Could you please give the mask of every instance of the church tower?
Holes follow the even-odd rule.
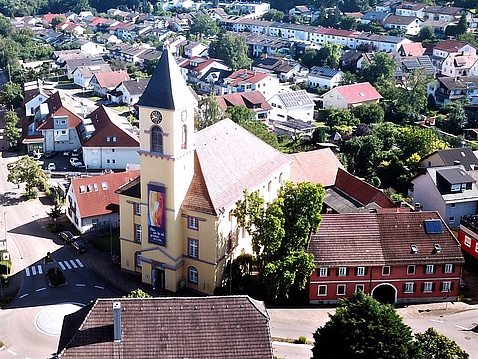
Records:
[[[198,103],[182,77],[179,68],[170,52],[165,48],[146,89],[137,104],[139,110],[141,187],[142,269],[143,282],[151,283],[154,287],[177,291],[182,274],[180,264],[183,251],[181,230],[184,219],[181,218],[180,208],[190,185],[194,174],[194,112]]]

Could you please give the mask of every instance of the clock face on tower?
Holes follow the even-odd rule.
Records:
[[[157,124],[161,123],[162,119],[162,116],[160,112],[156,110],[155,110],[151,112],[150,117],[151,121],[156,124]]]
[[[181,113],[181,121],[184,121],[182,122],[186,121],[187,117],[187,110],[183,110]]]

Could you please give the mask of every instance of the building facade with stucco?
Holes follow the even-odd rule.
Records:
[[[268,202],[275,197],[282,182],[289,179],[291,159],[263,142],[233,122],[226,119],[198,132],[194,132],[194,113],[198,103],[188,88],[172,55],[165,50],[145,91],[138,102],[140,130],[140,176],[118,190],[120,197],[120,222],[121,266],[123,270],[141,273],[143,282],[149,284],[156,289],[163,289],[175,292],[184,286],[209,294],[224,283],[226,264],[242,252],[252,252],[250,238],[244,230],[238,227],[232,212],[237,201],[243,198],[243,190],[259,191]]]

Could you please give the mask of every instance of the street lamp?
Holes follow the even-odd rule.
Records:
[[[4,219],[3,217],[4,232],[5,250],[9,251],[8,250],[7,239],[7,231],[6,216],[6,212],[4,212],[3,215]]]

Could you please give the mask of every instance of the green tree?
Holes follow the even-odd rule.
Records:
[[[11,183],[16,184],[25,183],[26,187],[27,196],[30,197],[35,194],[34,189],[36,187],[44,187],[47,181],[47,177],[36,161],[31,158],[27,156],[25,156],[15,161],[7,164],[7,168],[9,172],[7,177],[7,181]]]
[[[211,43],[209,53],[211,57],[217,58],[223,60],[225,64],[233,69],[234,71],[240,69],[248,69],[252,63],[252,60],[247,55],[248,49],[244,37],[237,35],[233,35],[230,33],[222,33],[221,31],[215,41]]]
[[[402,359],[415,358],[420,354],[419,345],[414,341],[410,327],[404,324],[401,318],[392,306],[382,304],[359,290],[352,299],[342,300],[334,315],[329,315],[330,319],[324,326],[318,328],[314,334],[315,345],[312,350],[312,359],[328,359],[345,358],[349,359],[360,358]]]
[[[301,58],[300,61],[303,66],[307,68],[313,68],[311,67],[316,66],[319,64],[318,59],[318,50],[314,49],[307,49],[304,54]]]
[[[127,295],[122,297],[125,298],[152,298],[152,296],[138,288],[139,289],[134,290]]]
[[[373,134],[368,136],[360,136],[354,137],[347,141],[342,147],[342,152],[345,157],[346,167],[349,172],[359,177],[365,178],[371,184],[372,179],[377,176],[377,170],[382,160],[384,155],[383,151],[384,149],[382,140]]]
[[[352,112],[348,110],[344,110],[332,108],[331,107],[328,111],[325,123],[328,126],[333,129],[334,127],[343,126],[355,126],[359,125],[360,121],[358,118],[356,118]]]
[[[421,28],[418,36],[418,40],[421,41],[429,41],[429,42],[437,40],[436,39],[434,29],[432,26],[425,26]]]
[[[6,82],[0,90],[0,102],[4,105],[8,107],[18,108],[21,104],[23,100],[22,87],[21,85],[13,82]]]
[[[216,20],[207,15],[198,14],[194,19],[194,21],[190,28],[190,32],[197,35],[202,36],[210,36],[219,32],[219,28],[217,24]]]
[[[247,121],[251,120],[255,121],[255,113],[251,110],[244,106],[231,106],[226,109],[226,114],[230,119],[236,123],[240,124]]]
[[[464,110],[463,105],[460,101],[453,101],[445,106],[442,110],[447,113],[447,118],[444,123],[443,128],[447,131],[454,134],[461,134],[463,129],[468,124],[468,119],[466,115]]]
[[[218,122],[224,118],[224,112],[219,105],[217,101],[216,96],[214,94],[204,97],[199,101],[197,114],[195,116],[195,126],[197,130],[203,129],[217,122]]]
[[[374,103],[367,105],[361,105],[356,107],[352,109],[352,114],[357,118],[358,118],[361,123],[371,124],[372,123],[380,123],[384,121],[384,116],[385,116],[383,108],[379,104]]]
[[[249,193],[245,191],[243,200],[237,202],[234,214],[238,219],[238,224],[246,229],[252,236],[253,249],[258,259],[261,279],[267,289],[268,294],[275,299],[281,296],[288,297],[293,287],[300,290],[304,289],[308,278],[314,269],[313,256],[307,253],[307,249],[310,234],[316,232],[321,222],[320,213],[325,192],[321,184],[302,183],[294,184],[287,181],[279,191],[278,197],[266,206],[263,198],[259,196],[258,192]]]
[[[369,64],[365,64],[364,69],[363,67],[359,73],[362,81],[367,81],[374,85],[381,85],[392,80],[394,71],[396,67],[396,63],[394,58],[388,54],[383,52],[378,52],[380,53],[375,53]]]
[[[459,37],[462,35],[467,33],[468,31],[468,22],[466,18],[466,14],[463,14],[460,19],[458,23],[455,27],[455,36]]]
[[[263,19],[269,21],[274,21],[278,22],[283,20],[284,16],[284,12],[273,9],[270,10],[262,16]]]
[[[423,333],[416,333],[415,337],[421,348],[423,359],[468,359],[470,355],[460,348],[456,342],[451,340],[445,336],[440,334],[434,328],[429,328]]]
[[[241,123],[240,122],[240,126],[247,130],[257,137],[271,146],[279,150],[279,144],[277,135],[273,132],[269,131],[266,125],[256,120],[249,120]]]
[[[15,111],[7,111],[4,115],[5,126],[4,133],[7,140],[10,144],[15,142],[21,136],[20,129],[17,127],[20,120],[19,119]]]
[[[334,69],[338,67],[342,46],[339,44],[328,42],[321,47],[318,52],[317,56],[319,61],[319,65],[322,66],[332,68]]]
[[[50,24],[52,29],[54,29],[60,24],[64,22],[65,22],[65,20],[64,18],[59,16],[55,16],[52,20]]]

